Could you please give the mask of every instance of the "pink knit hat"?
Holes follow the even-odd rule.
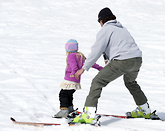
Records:
[[[65,50],[68,52],[77,52],[78,48],[78,42],[76,41],[77,40],[72,39],[68,40],[65,46]]]

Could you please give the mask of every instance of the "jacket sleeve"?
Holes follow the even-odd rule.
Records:
[[[68,54],[67,61],[71,69],[71,74],[69,75],[74,75],[78,69],[78,67],[76,59],[76,55],[74,55],[70,54],[69,56]]]
[[[93,63],[95,64],[91,67],[97,69],[99,71],[104,67],[97,65],[99,64]],[[86,56],[85,59],[86,61]]]
[[[95,63],[92,67],[93,68],[97,69],[99,72],[103,67],[98,65],[98,64]]]
[[[103,53],[105,50],[107,46],[109,39],[109,37],[107,37],[107,33],[106,32],[103,28],[102,26],[102,28],[98,33],[96,37],[96,40],[94,44],[91,48],[91,52],[90,53],[85,61],[84,66],[83,64],[83,69],[87,70],[88,71],[90,67],[92,67],[94,64]]]

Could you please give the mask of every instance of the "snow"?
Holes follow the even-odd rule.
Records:
[[[109,7],[117,17],[118,20],[128,29],[135,39],[140,48],[143,52],[143,64],[137,80],[145,94],[147,95],[151,109],[156,110],[160,118],[165,119],[165,87],[165,54],[164,56],[165,48],[165,23],[165,1],[161,0],[114,0],[67,0],[35,0],[0,0],[0,130],[3,131],[52,131],[56,130],[61,131],[89,131],[93,130],[98,131],[106,130],[121,131],[165,131],[165,123],[161,121],[154,121],[142,119],[134,119],[129,120],[107,117],[103,117],[100,119],[102,127],[93,127],[89,125],[85,125],[69,127],[65,119],[58,120],[51,117],[59,111],[59,101],[58,95],[60,90],[59,86],[63,80],[64,72],[66,65],[65,61],[66,59],[64,46],[67,40],[73,38],[79,42],[79,48],[87,57],[91,47],[95,40],[95,37],[100,28],[97,19],[98,12],[105,7]],[[124,115],[126,111],[131,111],[137,107],[128,91],[124,86],[123,81],[121,77],[111,83],[103,90],[101,98],[99,100],[98,113]],[[82,111],[86,97],[89,91],[91,80],[98,72],[91,68],[89,71],[84,73],[81,81],[82,89],[75,92],[74,97],[74,106]],[[22,125],[18,125],[10,121],[10,116],[20,121],[49,122],[61,123],[61,126],[37,127]],[[96,63],[104,66],[103,58],[101,57]]]

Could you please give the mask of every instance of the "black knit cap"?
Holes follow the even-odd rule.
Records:
[[[105,8],[104,8],[99,12],[98,17],[98,22],[101,22],[99,21],[105,18],[114,16],[111,10],[107,7]]]

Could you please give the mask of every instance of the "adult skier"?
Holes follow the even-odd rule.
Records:
[[[86,99],[84,110],[82,114],[74,118],[73,122],[78,123],[80,122],[93,123],[95,122],[98,100],[102,92],[102,88],[112,81],[121,76],[123,76],[124,82],[126,87],[134,98],[135,102],[138,107],[130,113],[132,117],[139,117],[150,118],[151,112],[147,99],[145,95],[138,84],[136,80],[138,74],[142,63],[142,52],[138,47],[135,41],[126,28],[122,26],[122,24],[116,20],[116,16],[113,14],[109,8],[103,8],[98,15],[98,21],[102,27],[96,36],[96,40],[94,44],[91,49],[91,52],[87,58],[82,68],[75,73],[75,76],[78,80],[80,76],[85,70],[88,71],[91,66],[97,61],[102,54],[106,54],[106,57],[109,59],[107,65],[96,75],[92,81],[90,89],[89,94]]]

